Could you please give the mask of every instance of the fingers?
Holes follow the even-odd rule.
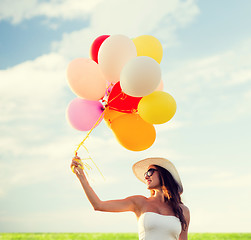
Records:
[[[76,166],[81,165],[78,161],[72,160],[72,163],[71,164]]]
[[[83,163],[81,162],[81,158],[76,155],[77,156],[75,156],[72,158],[71,167],[72,172],[76,174],[77,175],[81,175],[85,174],[83,172],[83,165],[82,165]]]
[[[83,173],[82,172],[83,167],[82,164],[79,162],[80,158],[78,157],[74,157],[72,160],[71,164],[71,168],[72,172],[76,173],[77,174]]]
[[[81,158],[77,157],[73,157],[75,158],[72,158],[72,164],[79,164],[77,165],[81,164]]]
[[[80,165],[71,165],[72,172],[74,170],[78,170],[78,171],[83,169],[82,166],[83,165],[78,164]]]
[[[80,169],[78,165],[72,164],[71,165],[71,169],[73,173],[79,173],[79,169]]]
[[[79,167],[72,166],[71,168],[72,172],[76,174],[77,176],[84,175],[83,169],[82,169]]]

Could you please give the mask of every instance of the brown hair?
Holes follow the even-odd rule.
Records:
[[[180,194],[178,190],[179,190],[179,186],[177,182],[174,179],[170,172],[164,168],[161,167],[157,165],[154,165],[158,171],[159,173],[160,184],[162,188],[164,195],[165,202],[167,202],[171,207],[175,215],[175,216],[179,218],[182,226],[183,231],[187,228],[187,224],[184,216],[182,208],[181,209],[180,204],[183,204],[181,200]]]

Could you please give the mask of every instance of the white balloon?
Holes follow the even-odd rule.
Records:
[[[140,56],[132,59],[125,65],[121,72],[120,79],[120,84],[123,92],[131,96],[136,97],[142,97],[148,95],[154,91],[160,83],[161,79],[161,72],[160,65],[152,58],[145,56]]]
[[[126,36],[122,35],[112,35],[103,42],[99,50],[98,57],[98,62],[103,73],[107,81],[114,83],[118,82],[119,81],[120,73],[125,64],[132,58],[137,56],[137,52],[136,47],[131,39]]]

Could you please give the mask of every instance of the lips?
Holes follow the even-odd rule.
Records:
[[[151,180],[147,180],[147,184],[149,185],[152,181]]]

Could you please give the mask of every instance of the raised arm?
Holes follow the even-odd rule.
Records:
[[[95,210],[99,211],[112,212],[120,212],[131,211],[136,213],[136,216],[139,211],[141,211],[139,209],[141,205],[140,202],[145,197],[139,196],[134,196],[123,199],[117,200],[102,201],[97,195],[89,184],[89,183],[83,171],[79,166],[79,163],[73,158],[71,166],[75,166],[74,171],[80,182],[83,188],[88,199],[92,205],[94,209]]]

